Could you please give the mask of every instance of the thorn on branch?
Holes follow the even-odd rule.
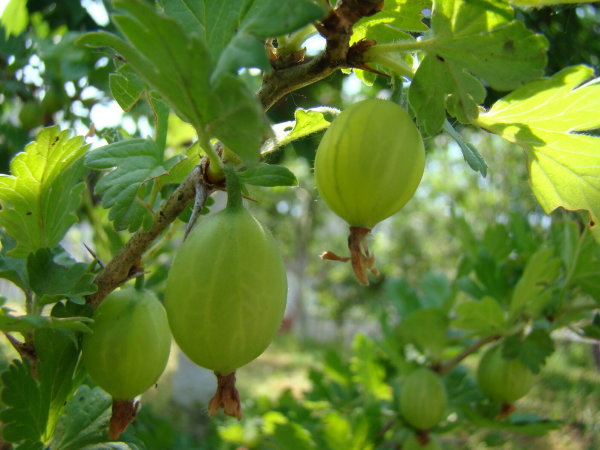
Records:
[[[95,262],[96,261],[102,270],[105,266],[105,265],[103,261],[97,257],[96,253],[84,242],[83,244],[86,249],[90,254],[93,258]]]

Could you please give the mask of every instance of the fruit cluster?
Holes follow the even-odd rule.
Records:
[[[94,333],[84,338],[83,360],[92,378],[118,402],[124,402],[122,414],[135,413],[132,400],[156,382],[167,364],[171,334],[184,353],[197,364],[214,372],[218,381],[217,392],[208,405],[211,416],[223,407],[226,414],[241,418],[240,400],[235,385],[235,371],[255,359],[267,348],[281,324],[286,304],[287,286],[285,265],[272,234],[242,206],[241,186],[233,168],[226,167],[228,202],[226,209],[200,221],[179,248],[168,275],[164,307],[151,292],[129,288],[110,294],[95,312]],[[399,211],[412,197],[423,175],[425,156],[422,138],[407,112],[394,102],[372,99],[353,104],[337,117],[324,135],[316,154],[315,174],[318,191],[327,205],[350,225],[349,249],[351,257],[342,257],[326,252],[324,259],[351,261],[359,283],[368,284],[367,271],[376,273],[373,256],[369,252],[365,238],[376,224]],[[429,431],[445,418],[447,411],[447,394],[440,375],[424,366],[405,376],[398,405],[402,418],[415,432],[406,443],[407,447],[438,448]],[[493,401],[508,405],[527,393],[531,386],[533,375],[520,362],[504,360],[498,346],[482,357],[477,376],[481,391]],[[126,427],[115,419],[113,436]]]

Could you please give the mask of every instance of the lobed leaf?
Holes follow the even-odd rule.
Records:
[[[140,99],[145,88],[144,84],[140,79],[126,63],[118,69],[118,71],[109,75],[109,86],[111,93],[121,108],[125,111],[129,111]]]
[[[27,257],[27,271],[30,286],[34,293],[38,295],[40,304],[52,303],[66,297],[75,298],[94,293],[97,289],[93,282],[95,277],[94,273],[89,273],[89,266],[85,263],[79,263],[73,260],[62,248],[52,250],[41,249]]]
[[[266,187],[283,186],[294,186],[298,184],[296,177],[290,170],[285,167],[278,165],[260,164],[251,167],[243,171],[238,172],[238,176],[242,182],[247,184]]]
[[[381,11],[371,16],[361,18],[353,27],[353,33],[351,39],[351,43],[357,42],[363,39],[374,40],[379,43],[391,42],[395,40],[412,38],[405,31],[422,32],[429,29],[422,21],[423,17],[422,11],[426,8],[430,8],[432,0],[386,0]]]
[[[78,389],[66,407],[53,441],[53,448],[64,450],[77,450],[91,444],[104,443],[106,438],[106,431],[111,415],[112,397],[98,387],[92,388],[82,384]]]
[[[294,114],[295,120],[277,124],[273,126],[273,138],[267,140],[261,150],[261,154],[269,153],[294,141],[325,129],[331,124],[325,117],[328,114],[338,115],[340,111],[334,108],[322,107],[309,109],[296,109]]]
[[[537,318],[550,303],[552,291],[548,288],[555,280],[559,274],[560,266],[560,260],[554,256],[554,249],[550,247],[539,250],[530,257],[523,273],[516,285],[513,292],[509,310],[511,319],[515,319],[520,316],[524,316],[533,319]]]
[[[596,240],[600,242],[600,226],[595,226],[600,220],[600,137],[585,134],[585,131],[600,127],[600,84],[597,79],[589,81],[593,74],[593,68],[580,65],[563,69],[551,77],[535,81],[513,92],[495,103],[490,110],[480,116],[477,124],[521,146],[527,154],[531,185],[535,195],[545,212],[549,213],[559,207],[571,210],[585,210],[589,211],[591,231]]]
[[[16,242],[16,247],[6,253],[10,256],[22,258],[39,249],[54,247],[62,238],[71,225],[78,220],[74,213],[80,202],[84,185],[79,182],[84,170],[82,158],[87,148],[81,136],[69,138],[69,130],[60,131],[57,125],[40,131],[35,141],[27,145],[24,152],[17,154],[10,163],[11,175],[0,175],[0,224]]]
[[[517,359],[526,366],[534,373],[539,373],[546,360],[555,350],[554,343],[548,332],[542,329],[536,329],[523,339],[517,336],[512,336],[506,339],[502,345],[502,353],[505,358],[512,359]]]
[[[7,408],[0,412],[0,418],[3,425],[3,439],[9,442],[30,441],[39,442],[45,430],[48,419],[48,406],[36,382],[31,375],[31,367],[27,361],[14,360],[11,364],[1,375],[2,382],[1,401]]]
[[[129,65],[181,118],[190,123],[201,137],[216,137],[248,164],[256,162],[263,135],[268,133],[266,118],[258,101],[239,78],[230,75],[219,77],[210,82],[215,64],[204,36],[196,30],[188,31],[176,20],[156,11],[154,7],[139,0],[123,1],[115,1],[115,7],[128,13],[124,15],[113,15],[113,21],[126,39],[104,32],[86,34],[78,42],[89,47],[110,47],[123,56]],[[210,8],[226,6],[228,2],[211,2]],[[226,14],[232,13],[227,9]]]
[[[321,18],[325,12],[320,6],[308,0],[225,0],[217,2],[206,0],[161,0],[166,12],[190,29],[198,32],[206,42],[216,66],[212,79],[214,81],[226,73],[235,74],[240,67],[256,67],[268,72],[271,68],[263,42],[266,38],[273,38],[296,30]]]
[[[432,19],[432,37],[422,43],[427,55],[419,66],[409,89],[409,99],[419,122],[427,134],[434,135],[443,127],[446,110],[463,123],[470,123],[476,119],[479,113],[478,106],[485,99],[485,90],[480,80],[497,90],[511,90],[532,79],[542,75],[546,62],[547,40],[541,35],[535,34],[520,22],[514,20],[514,13],[509,5],[499,0],[481,0],[476,2],[463,0],[437,0],[433,2]]]
[[[375,399],[389,401],[392,399],[392,392],[390,387],[385,381],[385,368],[377,361],[377,346],[375,342],[369,339],[362,334],[358,334],[355,338],[352,345],[353,355],[350,365],[353,376],[353,380],[365,390],[367,395]]]
[[[27,8],[27,0],[10,0],[5,5],[5,7],[0,18],[0,23],[5,31],[5,38],[8,39],[11,35],[18,36],[26,29],[29,21],[29,16]]]
[[[404,344],[410,343],[414,345],[421,351],[431,356],[434,360],[441,357],[447,342],[447,338],[448,320],[445,314],[438,308],[424,308],[413,312],[404,318],[397,327],[396,332],[400,341]]]
[[[152,220],[151,206],[143,203],[141,189],[146,183],[155,178],[169,174],[170,170],[184,157],[182,156],[164,162],[162,153],[153,141],[142,139],[129,139],[101,147],[87,154],[85,158],[85,163],[87,167],[98,169],[114,169],[102,178],[95,187],[95,192],[102,197],[102,206],[110,209],[109,218],[114,221],[116,229],[133,231]]]
[[[37,358],[37,376],[41,394],[48,411],[48,419],[45,431],[42,438],[43,442],[49,442],[53,436],[56,425],[71,395],[83,380],[85,373],[82,366],[78,363],[80,354],[79,343],[73,332],[60,329],[37,329],[34,335],[34,342]]]
[[[505,316],[505,312],[497,301],[491,297],[487,296],[479,301],[468,301],[457,306],[455,310],[456,317],[453,321],[453,325],[460,329],[473,332],[473,333],[487,336],[501,333],[506,330],[507,322]]]

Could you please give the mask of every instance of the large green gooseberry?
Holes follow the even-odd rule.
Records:
[[[350,226],[371,229],[376,224],[400,210],[413,195],[423,175],[425,158],[423,142],[420,134],[407,112],[400,106],[388,100],[369,99],[351,105],[334,120],[322,138],[316,154],[315,165],[316,184],[320,195],[328,206],[339,216],[348,222]]]
[[[267,348],[279,327],[285,310],[287,290],[286,271],[276,242],[268,230],[259,223],[247,210],[240,206],[228,208],[214,215],[202,219],[191,232],[178,250],[168,276],[166,292],[166,308],[170,325],[174,338],[184,353],[195,363],[220,375],[227,375],[256,358]]]
[[[429,430],[440,422],[444,417],[447,405],[447,396],[445,388],[439,376],[428,368],[422,367],[411,372],[405,379],[402,385],[399,401],[400,411],[405,420],[411,425],[419,430]]]
[[[510,404],[523,397],[529,392],[533,384],[535,376],[525,365],[516,359],[510,360],[505,359],[502,355],[501,346],[497,345],[486,352],[479,362],[477,373],[477,379],[480,389],[487,397],[496,402]]]
[[[83,362],[91,378],[101,387],[116,399],[123,400],[130,400],[145,391],[156,382],[166,367],[170,350],[171,336],[165,309],[153,293],[147,290],[136,290],[131,287],[110,293],[98,307],[94,313],[93,333],[84,336],[82,354]]]

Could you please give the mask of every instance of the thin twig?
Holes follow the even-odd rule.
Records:
[[[142,229],[137,231],[119,252],[98,275],[95,282],[98,287],[97,292],[87,297],[88,302],[95,307],[99,305],[103,298],[131,277],[133,267],[136,273],[140,268],[136,266],[145,251],[149,248],[151,244],[181,213],[194,198],[195,194],[195,187],[197,180],[202,178],[202,167],[197,165],[187,177],[154,215],[154,221],[150,230],[146,231]]]
[[[489,343],[493,342],[501,338],[503,335],[494,335],[484,338],[480,339],[469,346],[464,351],[460,353],[455,357],[442,364],[441,364],[434,368],[435,371],[441,375],[444,375],[450,371],[456,366],[464,359],[471,354],[474,353],[482,347]]]
[[[352,32],[352,26],[363,17],[372,15],[380,11],[383,6],[383,0],[342,0],[320,23],[316,24],[319,33],[326,38],[326,47],[324,51],[312,59],[304,63],[273,71],[264,77],[263,84],[258,93],[258,97],[266,111],[287,94],[325,78],[339,69],[357,67],[364,67],[363,55],[375,42],[360,41],[351,46],[349,45]]]

